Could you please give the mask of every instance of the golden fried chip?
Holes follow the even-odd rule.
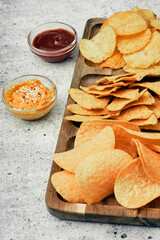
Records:
[[[80,115],[95,116],[100,116],[109,114],[109,111],[106,109],[99,109],[89,110],[81,107],[80,105],[76,104],[71,104],[67,106],[67,109],[71,111],[73,113]]]
[[[77,179],[78,184],[83,194],[85,201],[86,202],[90,204],[99,202],[100,201],[106,197],[112,194],[113,194],[114,184],[116,178],[118,174],[126,165],[132,161],[133,161],[132,157],[124,151],[116,149],[112,149],[114,150],[109,150],[90,156],[79,163],[75,171],[75,175]]]
[[[74,144],[74,147],[77,147],[90,140],[94,137],[103,129],[107,126],[111,126],[111,127],[115,125],[119,125],[132,130],[136,131],[140,131],[139,127],[136,125],[132,123],[128,122],[113,120],[98,120],[96,121],[87,121],[83,122],[77,132]]]
[[[141,162],[139,158],[138,158],[130,163],[120,172],[115,181],[114,189],[114,193],[117,201],[124,207],[133,209],[142,207],[156,198],[160,196],[160,185],[149,178],[148,177],[144,171]]]
[[[154,92],[158,95],[160,96],[160,81],[157,81],[153,82],[148,82],[136,83],[132,85],[133,87],[137,86],[142,87],[149,89]]]
[[[128,108],[132,106],[145,105],[147,105],[149,109],[153,111],[155,114],[156,110],[156,107],[153,107],[155,103],[155,98],[146,90],[148,89],[143,89],[145,90],[142,90],[141,94],[142,94],[139,99],[130,103],[124,107],[124,109]],[[155,110],[155,111],[153,110],[154,108]]]
[[[111,94],[111,95],[121,98],[136,100],[140,97],[139,94],[139,89],[134,89],[122,88],[112,93]]]
[[[147,119],[135,119],[130,121],[138,125],[139,127],[149,125],[153,125],[157,124],[157,119],[155,115],[154,114],[153,112]]]
[[[91,90],[89,89],[91,88],[87,87],[80,86],[80,90],[81,89],[85,92],[90,93],[88,94],[92,94],[103,97],[105,96],[109,96],[111,92],[113,92],[117,90],[119,88],[117,87],[113,87],[105,89],[100,91],[101,90]]]
[[[79,49],[83,57],[95,63],[100,63],[104,60],[112,55],[115,49],[116,45],[116,36],[114,31],[112,27],[108,26],[107,26],[102,29],[91,39],[90,40],[86,39],[82,39],[79,44]]]
[[[160,153],[160,145],[156,145],[154,144],[150,146],[150,149],[158,153]]]
[[[67,171],[64,170],[59,172],[54,173],[51,177],[51,182],[53,185],[56,191],[66,200],[73,203],[83,203],[84,201],[84,199],[82,195],[81,191],[79,187],[76,179],[75,174],[73,174]]]
[[[110,83],[103,85],[95,85],[89,86],[89,90],[95,90],[102,91],[108,88],[119,87],[123,86],[127,86],[127,84],[123,82],[120,82],[116,83]]]
[[[131,54],[136,52],[144,48],[151,40],[152,34],[150,29],[149,28],[144,31],[144,32],[133,35],[125,36],[121,36],[117,38],[117,47],[120,52],[120,53],[125,54]]]
[[[105,119],[114,118],[119,115],[119,112],[115,112],[117,113],[111,113],[106,115],[100,116],[96,115],[98,116],[86,115],[80,115],[76,114],[67,116],[64,118],[67,120],[78,122],[91,121],[97,120],[101,120]]]
[[[160,184],[160,154],[155,152],[148,148],[138,140],[136,139],[132,139],[132,144],[135,144],[139,156],[144,170],[145,172],[148,176],[150,178],[156,182]]]
[[[76,166],[85,158],[88,156],[110,149],[113,149],[115,145],[115,140],[114,133],[111,127],[107,126],[94,138],[80,146],[80,147],[69,150],[65,152],[53,154],[53,159],[57,165],[66,170],[74,173],[75,171]]]
[[[154,98],[155,103],[153,105],[149,106],[148,106],[150,110],[152,110],[158,120],[160,117],[160,100],[159,100],[156,98]]]
[[[141,129],[143,129],[155,131],[160,131],[160,120],[158,120],[157,124],[153,125],[142,126]]]
[[[72,88],[68,90],[68,92],[72,99],[82,107],[88,109],[102,109],[106,107],[107,106],[110,99],[111,98],[104,98],[98,99],[93,95],[87,93],[79,89],[75,88]]]
[[[147,68],[152,65],[158,63],[160,58],[160,33],[157,31],[156,30],[153,34],[152,38],[148,45],[141,50],[137,52],[130,54],[127,55],[123,55],[124,61],[125,59],[126,64],[133,68]]]
[[[154,28],[158,30],[160,30],[160,19],[152,19],[154,20],[150,20],[150,25]]]
[[[108,58],[100,64],[100,67],[103,68],[108,67],[112,69],[119,69],[123,67],[124,67],[125,63],[126,64],[121,53],[119,52],[117,48],[116,48],[112,56]]]
[[[106,26],[112,26],[117,36],[122,36],[134,34],[141,32],[147,29],[147,23],[144,19],[144,18],[137,14],[131,11],[125,11],[121,12],[118,12],[110,16],[103,24],[101,28],[103,29]]]
[[[146,76],[152,75],[150,76],[159,76],[160,74],[160,64],[158,63],[153,65],[152,65],[146,69],[132,68],[127,65],[126,64],[123,68],[124,71],[130,73],[130,74],[139,73],[143,73],[144,78]]]
[[[135,119],[139,120],[137,119],[146,119],[150,117],[153,112],[153,111],[150,110],[147,106],[143,105],[137,105],[139,106],[134,106],[126,109],[122,111],[121,112],[119,116],[115,117],[115,119],[119,120],[130,121]]]
[[[157,17],[155,13],[148,9],[141,9],[137,7],[136,7],[132,9],[132,11],[142,16],[147,22],[148,24],[149,20],[153,19],[157,19],[155,18]]]
[[[134,79],[134,74],[126,73],[124,74],[117,75],[111,76],[106,76],[97,81],[97,84],[106,83],[108,84],[109,82],[114,83],[115,83],[116,80],[121,79],[123,80],[123,78],[127,78],[128,76],[128,78],[133,76]]]

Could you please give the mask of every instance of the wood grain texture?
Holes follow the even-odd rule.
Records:
[[[110,196],[99,203],[91,205],[81,203],[77,204],[69,203],[62,199],[56,192],[51,183],[50,178],[53,173],[62,170],[53,162],[48,182],[45,199],[47,208],[50,213],[58,218],[65,219],[85,221],[102,222],[111,223],[126,224],[146,226],[153,226],[160,227],[160,198],[153,201],[144,207],[136,210],[127,209],[119,205],[114,197],[115,196]],[[113,70],[108,68],[104,69],[98,67],[98,66],[86,61],[79,52],[71,84],[71,88],[79,88],[80,85],[87,86],[93,83],[104,75],[115,75],[123,72],[123,70]],[[70,111],[65,108],[64,116],[62,122],[58,140],[56,148],[56,153],[65,151],[73,148],[75,138],[78,127],[74,125],[71,121],[66,121],[64,117],[71,114]],[[101,25],[105,19],[101,18],[92,18],[87,21],[84,31],[83,37],[88,39],[94,36],[98,31]],[[66,105],[73,103],[73,100],[69,97],[68,97]]]

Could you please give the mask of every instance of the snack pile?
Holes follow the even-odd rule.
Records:
[[[159,24],[160,20],[156,16],[151,10],[135,8],[131,11],[127,11],[115,13],[106,20],[101,27],[100,31],[91,39],[83,39],[80,41],[79,48],[82,55],[87,59],[95,63],[100,63],[100,67],[109,67],[113,69],[118,69],[123,67],[123,73],[118,75],[110,76],[105,76],[97,81],[93,86],[80,86],[80,89],[69,89],[69,94],[75,103],[67,106],[67,109],[71,111],[72,115],[66,116],[67,120],[82,122],[88,120],[112,119],[117,120],[128,121],[136,124],[142,129],[146,129],[160,131],[160,60],[160,31]]]
[[[65,152],[53,154],[53,161],[64,170],[54,173],[51,177],[51,182],[58,193],[66,200],[73,203],[86,203],[90,204],[97,203],[109,196],[113,193],[118,203],[127,208],[135,209],[143,206],[160,196],[160,133],[151,133],[141,132],[137,125],[132,123],[110,120],[106,121],[100,120],[98,121],[87,121],[82,123],[78,131],[76,136],[74,148]]]

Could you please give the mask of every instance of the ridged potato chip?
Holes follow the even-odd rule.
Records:
[[[141,73],[141,71],[144,75],[144,77],[147,76],[151,76],[149,75],[155,76],[159,76],[160,74],[160,63],[159,63],[152,65],[146,69],[134,68],[129,67],[131,66],[125,65],[123,68],[124,71],[130,73],[128,74]]]
[[[148,9],[141,9],[138,7],[136,7],[132,9],[132,11],[140,15],[149,23],[149,20],[156,19],[157,17],[155,13]]]
[[[108,67],[112,69],[119,69],[125,66],[126,63],[125,62],[122,55],[117,48],[116,48],[112,56],[108,58],[100,64],[100,67],[103,68]]]
[[[67,171],[63,170],[64,171],[57,172],[53,174],[52,174],[51,178],[51,182],[57,192],[66,200],[73,203],[83,203],[84,201],[84,200],[83,196],[79,187],[76,179],[75,174],[73,174]]]
[[[144,48],[151,40],[152,34],[150,29],[147,29],[141,33],[136,34],[127,36],[121,36],[117,38],[117,47],[120,52],[120,53],[125,54],[129,54],[134,53]]]
[[[115,145],[115,140],[114,133],[111,127],[107,126],[100,132],[100,133],[88,142],[85,143],[79,147],[71,150],[65,151],[67,152],[57,153],[53,154],[53,159],[56,164],[65,170],[69,171],[73,173],[75,172],[75,169],[78,164],[84,159],[89,156],[109,149],[113,149]]]
[[[116,45],[116,35],[112,27],[108,26],[106,26],[97,33],[92,39],[88,40],[89,39],[84,39],[80,40],[79,47],[79,49],[83,57],[95,63],[100,63],[112,55],[115,49]]]
[[[131,11],[122,11],[124,12],[119,12],[115,13],[112,15],[107,19],[106,19],[101,28],[103,29],[104,27],[109,25],[110,26],[114,29],[117,36],[123,36],[135,34],[143,31],[147,29],[147,23],[144,19],[143,17],[142,17],[138,14]]]
[[[106,197],[112,194],[113,194],[114,184],[116,178],[118,174],[126,165],[132,161],[133,161],[132,157],[124,151],[118,149],[114,149],[112,150],[108,150],[91,156],[85,159],[79,163],[77,167],[76,166],[75,174],[79,186],[83,195],[85,201],[89,204],[97,203]]]
[[[154,20],[150,20],[150,25],[154,28],[158,30],[160,30],[160,19],[152,19]]]
[[[147,68],[152,65],[158,63],[160,59],[160,33],[157,31],[156,30],[153,34],[152,38],[148,45],[141,50],[137,52],[131,54],[125,55],[123,55],[124,61],[125,59],[126,64],[133,68]]]
[[[138,140],[137,139],[133,139],[132,142],[133,145],[134,143],[136,147],[144,170],[146,174],[147,174],[149,178],[156,182],[160,184],[160,154],[155,152],[148,148]]]
[[[123,207],[134,209],[142,207],[156,198],[160,196],[160,184],[159,184],[155,182],[146,175],[142,166],[140,159],[139,158],[127,165],[118,175],[115,181],[114,189],[114,193],[117,200]]]

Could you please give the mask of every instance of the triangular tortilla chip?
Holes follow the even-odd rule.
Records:
[[[106,109],[95,109],[91,110],[83,108],[80,105],[76,104],[71,104],[67,106],[67,109],[71,111],[73,113],[80,115],[96,116],[99,116],[106,115],[110,112]]]
[[[154,113],[152,114],[146,119],[138,119],[132,120],[130,121],[138,125],[139,127],[149,125],[153,125],[157,124],[157,119]]]

